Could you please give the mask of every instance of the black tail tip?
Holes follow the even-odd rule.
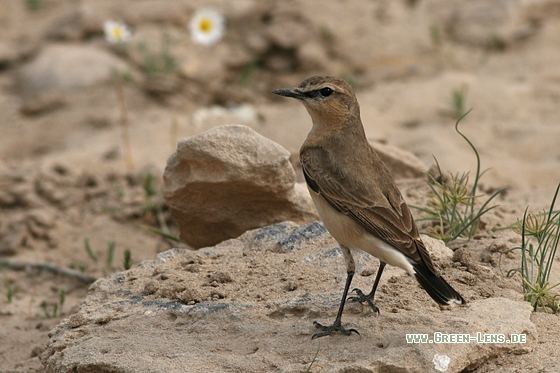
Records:
[[[454,304],[463,305],[467,303],[462,296],[441,277],[437,276],[428,269],[421,265],[414,265],[416,278],[420,284],[433,300],[442,305],[449,305]]]

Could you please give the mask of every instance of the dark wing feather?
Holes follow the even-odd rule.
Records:
[[[386,167],[371,147],[367,159],[355,160],[351,166],[356,171],[351,175],[346,171],[349,164],[344,165],[344,160],[340,158],[335,161],[327,151],[319,147],[309,147],[302,150],[300,156],[303,170],[307,184],[316,193],[322,195],[329,204],[336,210],[352,218],[369,233],[384,241],[407,256],[419,263],[423,262],[431,272],[437,273],[426,249],[422,242],[410,211],[394,182],[392,177]],[[372,178],[361,176],[374,174]],[[374,166],[375,172],[371,172]]]

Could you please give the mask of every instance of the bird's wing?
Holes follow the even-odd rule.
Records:
[[[363,172],[349,174],[342,163],[331,157],[330,153],[318,147],[304,149],[300,156],[303,170],[307,184],[316,193],[320,194],[334,209],[352,218],[369,233],[382,240],[412,259],[420,263],[423,262],[432,272],[437,273],[426,249],[420,238],[415,222],[408,207],[385,166],[372,149],[371,159],[356,160],[353,168]]]

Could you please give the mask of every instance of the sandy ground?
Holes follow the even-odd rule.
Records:
[[[188,37],[188,19],[199,3],[192,1],[80,1],[58,0],[28,1],[2,0],[0,10],[0,259],[22,262],[46,262],[75,269],[95,278],[123,267],[124,251],[130,249],[134,265],[176,245],[149,230],[167,225],[173,234],[177,231],[161,196],[161,174],[177,140],[223,123],[243,123],[286,147],[297,158],[297,151],[311,125],[305,111],[298,103],[281,101],[269,94],[272,89],[296,85],[307,76],[326,73],[350,79],[355,85],[368,137],[408,149],[430,166],[435,155],[445,171],[474,171],[474,157],[465,142],[454,131],[453,90],[463,91],[463,109],[474,108],[461,127],[478,148],[484,168],[492,168],[483,178],[484,191],[505,187],[508,193],[500,199],[501,213],[490,222],[503,227],[519,219],[528,203],[535,212],[547,207],[560,178],[560,126],[560,41],[559,6],[556,1],[499,1],[491,4],[478,0],[461,9],[459,2],[417,1],[331,1],[291,1],[282,6],[273,2],[241,1],[235,3],[216,1],[208,2],[227,16],[227,35],[214,47],[195,46]],[[61,319],[76,312],[88,286],[72,278],[43,271],[0,269],[0,371],[44,372],[38,357],[48,341],[48,333]],[[53,44],[86,46],[123,60],[134,78],[132,83],[121,83],[127,114],[133,163],[127,165],[122,139],[122,108],[114,79],[98,77],[76,89],[59,80],[40,89],[30,83],[39,78],[25,70]],[[158,41],[165,30],[179,40],[170,47],[179,67],[161,80],[173,87],[155,90],[137,48],[122,52],[103,40],[102,25],[106,19],[122,19],[133,27],[133,43]],[[548,361],[559,358],[558,315],[533,314],[540,342],[532,353],[521,356],[497,356],[476,371],[547,372]],[[97,259],[93,259],[85,249],[86,237]],[[114,242],[114,260],[108,261],[110,242]],[[550,282],[560,282],[558,265]],[[252,71],[248,83],[240,83],[246,71]],[[463,245],[477,252],[476,242]],[[35,73],[52,74],[35,66]],[[211,109],[211,105],[220,105],[226,109]],[[60,306],[61,290],[66,298]],[[145,191],[154,188],[153,197]]]

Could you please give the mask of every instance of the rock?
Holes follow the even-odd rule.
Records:
[[[43,114],[49,112],[54,111],[65,106],[66,102],[66,98],[59,93],[50,92],[25,98],[20,108],[21,113],[25,115],[31,116]]]
[[[3,40],[0,43],[0,67],[6,66],[17,61],[20,57],[17,48],[13,48],[15,43],[10,43]]]
[[[7,232],[0,232],[0,256],[12,256],[17,254],[18,248],[24,244],[27,238],[27,233],[25,228],[22,224],[18,223],[10,223],[7,228]]]
[[[16,196],[15,196],[11,193],[4,191],[0,190],[0,206],[3,207],[11,207],[17,205],[18,200],[17,202]]]
[[[60,15],[58,20],[52,25],[51,25],[47,31],[48,38],[55,40],[69,40],[76,41],[84,38],[86,33],[83,26],[84,18],[82,14],[82,9],[77,10],[73,10],[69,13]]]
[[[13,27],[3,28],[2,37],[0,41],[0,69],[3,69],[14,66],[29,57],[36,52],[41,43],[43,36],[41,31],[35,27],[31,28],[25,26],[20,22],[16,22]],[[7,3],[3,2],[0,6],[0,24],[6,26],[4,15],[10,18],[12,12],[2,7]]]
[[[298,51],[298,58],[300,62],[302,69],[307,70],[311,70],[320,68],[326,71],[328,67],[329,57],[325,48],[321,45],[317,43],[311,42],[300,47]]]
[[[227,75],[226,70],[227,66],[225,66],[224,59],[231,51],[230,46],[218,44],[215,48],[210,49],[199,45],[192,45],[191,48],[195,50],[195,53],[190,52],[185,54],[180,67],[180,72],[182,76],[190,80],[206,84],[210,84],[213,79],[219,79],[221,82]]]
[[[244,233],[240,238],[226,241],[216,246],[195,251],[175,249],[159,254],[156,258],[126,272],[115,273],[94,283],[77,313],[64,320],[49,334],[50,340],[41,358],[47,372],[67,373],[79,371],[144,372],[183,372],[187,366],[189,371],[241,371],[246,372],[281,371],[290,372],[305,371],[319,351],[314,364],[325,372],[431,372],[439,364],[446,365],[449,373],[474,370],[490,358],[503,355],[528,353],[535,342],[536,332],[531,320],[530,303],[503,298],[472,299],[467,306],[440,311],[414,280],[400,269],[388,266],[381,282],[376,303],[382,310],[378,318],[350,302],[343,316],[343,325],[359,329],[361,336],[336,334],[321,339],[320,345],[310,337],[316,330],[311,323],[316,319],[324,323],[334,319],[344,282],[345,270],[340,253],[333,254],[337,244],[320,223],[298,226],[287,221]],[[526,343],[469,342],[463,343],[406,343],[408,333],[424,334],[430,339],[450,337],[446,334],[467,335],[473,338],[490,338],[491,334],[504,335],[508,340],[513,333],[526,336]],[[451,280],[464,271],[447,267],[444,276],[463,294],[469,286]],[[354,255],[359,265],[374,266],[377,261],[367,254]],[[371,286],[372,277],[355,276],[353,286]],[[389,286],[399,292],[398,298],[383,291]],[[274,248],[283,246],[290,249],[278,251]],[[478,288],[488,287],[488,283],[479,283]],[[409,302],[405,308],[401,304],[403,299]]]
[[[158,73],[148,76],[144,81],[142,85],[145,92],[156,97],[160,97],[172,94],[177,92],[180,88],[180,80],[177,76],[169,74]]]
[[[474,0],[466,3],[459,0],[451,1],[432,0],[428,4],[428,9],[449,36],[459,42],[496,49],[503,49],[508,45],[528,37],[536,33],[539,27],[535,10],[541,8],[542,4],[535,6],[536,4],[527,4],[514,0],[498,0],[494,1]]]
[[[426,235],[421,235],[422,240],[426,247],[430,253],[430,257],[436,265],[443,264],[447,264],[451,263],[454,254],[452,250],[446,246],[442,240],[432,238]]]
[[[287,220],[299,223],[317,220],[317,214],[306,188],[295,183],[295,172],[289,161],[290,153],[276,143],[263,137],[248,127],[237,125],[227,125],[214,128],[195,136],[180,141],[176,152],[168,160],[164,176],[164,195],[173,217],[179,225],[181,238],[190,245],[198,248],[215,244],[227,239],[239,236],[247,230]]]
[[[288,252],[299,246],[304,242],[321,236],[327,234],[327,229],[321,221],[316,221],[300,226],[292,222],[283,222],[275,224],[256,230],[247,233],[240,237],[244,242],[250,246],[252,250],[267,250],[275,252]]]
[[[40,226],[47,228],[52,228],[56,226],[57,222],[57,218],[56,214],[50,211],[43,209],[37,209],[29,212],[28,219],[31,220]]]
[[[428,168],[421,160],[411,153],[398,147],[391,145],[372,141],[370,143],[379,156],[386,165],[395,179],[423,177],[428,170]]]
[[[277,45],[284,49],[297,48],[301,46],[303,40],[307,40],[313,36],[314,36],[309,23],[302,22],[301,15],[294,12],[285,11],[287,12],[279,11],[273,19],[270,26],[267,29],[267,35],[273,44]],[[285,32],[288,28],[291,32]]]
[[[19,72],[19,86],[26,97],[33,97],[51,92],[58,93],[90,86],[111,80],[116,71],[125,71],[129,69],[123,61],[106,51],[93,46],[58,44],[53,44],[45,46],[36,58],[21,68]]]

